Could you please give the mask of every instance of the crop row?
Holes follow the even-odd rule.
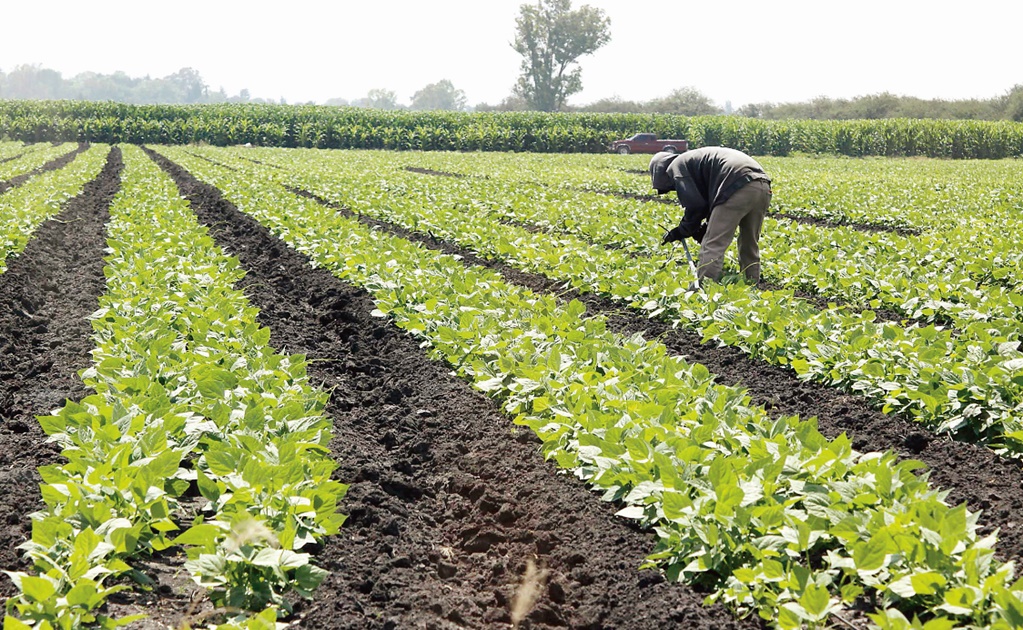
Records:
[[[822,157],[789,157],[782,159],[762,155],[757,158],[774,180],[776,197],[773,202],[777,211],[837,222],[848,222],[905,228],[945,230],[970,227],[977,218],[989,217],[1019,223],[1017,210],[1023,199],[1023,185],[1019,180],[1020,167],[1017,161],[864,160]],[[504,179],[584,188],[597,191],[640,196],[653,196],[647,169],[650,156],[560,156],[557,160],[535,155],[466,155],[438,152],[421,155],[399,155],[396,160],[421,166]]]
[[[872,264],[868,271],[887,270],[888,243],[917,255],[916,266],[943,273],[945,268],[965,268],[973,279],[1019,289],[1023,270],[1023,256],[1015,245],[1023,229],[1023,185],[1018,162],[854,161],[832,158],[767,158],[759,158],[774,179],[772,211],[783,215],[818,219],[859,228],[873,226],[889,231],[926,231],[924,235],[904,238],[882,233],[861,235],[857,243],[864,241],[871,245],[847,251],[842,242],[834,243],[835,256],[856,256]],[[392,163],[507,181],[584,190],[649,200],[654,198],[645,169],[647,158],[620,158],[616,156],[560,156],[556,159],[533,155],[507,155],[430,153],[392,156]],[[872,242],[881,242],[882,253],[875,262]],[[673,194],[658,199],[673,202]]]
[[[72,151],[76,145],[71,143],[65,143],[54,146],[48,145],[44,147],[20,153],[13,159],[0,164],[0,182],[28,173],[59,157]]]
[[[108,228],[107,289],[94,316],[94,364],[81,375],[94,394],[39,419],[47,435],[61,446],[67,464],[42,468],[44,511],[33,515],[32,539],[24,545],[37,574],[9,573],[21,592],[8,602],[4,628],[119,627],[137,618],[110,619],[101,610],[110,594],[126,588],[126,577],[146,583],[130,561],[181,544],[187,549],[186,569],[221,611],[252,610],[257,616],[227,621],[220,628],[272,628],[279,610],[290,610],[289,596],[308,596],[325,575],[302,548],[338,531],[343,517],[335,512],[346,487],[329,478],[335,466],[327,452],[331,423],[320,414],[327,396],[308,386],[303,356],[281,356],[268,346],[269,331],[256,323],[256,311],[233,285],[243,276],[237,261],[218,250],[169,180],[139,149],[126,146],[122,188],[112,203]]]
[[[911,471],[920,464],[896,460],[893,454],[857,453],[844,435],[830,442],[818,433],[814,422],[791,417],[773,419],[761,408],[749,406],[742,389],[716,385],[705,368],[668,355],[660,343],[610,334],[602,317],[583,318],[585,308],[577,302],[566,304],[507,283],[497,275],[382,233],[287,191],[264,169],[231,171],[172,147],[159,150],[183,165],[316,264],[372,293],[380,315],[392,318],[482,390],[501,399],[505,409],[543,438],[547,456],[604,492],[604,498],[626,504],[620,514],[654,527],[660,541],[650,560],[674,579],[704,584],[714,589],[710,599],[724,602],[741,612],[752,610],[784,627],[820,623],[846,606],[869,598],[876,603],[875,622],[887,628],[910,628],[905,615],[919,614],[956,623],[1006,627],[1023,613],[1022,594],[1010,587],[1013,566],[993,561],[993,539],[976,536],[976,514],[944,504],[943,495]],[[361,201],[367,205],[391,203],[398,195],[391,196]],[[358,182],[344,182],[354,193],[365,194]]]
[[[36,229],[40,224],[58,213],[63,203],[80,193],[85,185],[100,173],[110,147],[96,145],[77,157],[65,168],[40,174],[21,185],[0,194],[0,273],[6,270],[6,258],[22,251]],[[53,156],[48,156],[27,170],[31,170],[50,160]],[[49,150],[36,150],[30,156],[48,154]],[[70,150],[65,145],[63,152]],[[20,160],[16,160],[7,164],[12,164]]]
[[[940,251],[952,250],[967,258],[992,258],[997,266],[1007,247],[1023,233],[1023,183],[1019,160],[953,162],[933,160],[845,160],[836,158],[806,159],[778,159],[767,157],[762,160],[774,179],[776,197],[772,202],[778,212],[846,223],[886,226],[924,232],[917,240]],[[649,177],[632,172],[631,190],[650,194]],[[578,177],[562,180],[570,186]]]
[[[461,244],[487,258],[498,258],[520,268],[628,303],[650,316],[664,316],[721,343],[737,346],[753,356],[776,364],[791,366],[801,377],[860,393],[885,410],[898,412],[962,439],[984,442],[1003,452],[1018,454],[1023,444],[1020,409],[1023,404],[1023,354],[1019,350],[1018,328],[1002,331],[977,324],[954,335],[949,330],[875,322],[873,313],[837,308],[821,310],[786,291],[753,292],[741,285],[714,285],[705,292],[687,291],[689,279],[661,257],[639,256],[594,245],[567,234],[547,235],[497,221],[476,193],[458,180],[396,173],[390,178],[377,162],[368,158],[343,162],[303,161],[297,170],[273,169],[240,159],[233,165],[254,176],[274,177],[362,213]]]
[[[34,148],[34,145],[25,144],[21,142],[7,141],[0,141],[0,161],[6,161],[30,151]]]
[[[762,277],[776,286],[811,291],[828,299],[869,308],[890,308],[916,320],[965,327],[982,320],[986,328],[1016,329],[1023,318],[1023,295],[1016,270],[1023,272],[1023,257],[1010,229],[977,237],[967,249],[945,232],[915,236],[868,233],[845,227],[827,228],[768,217],[761,245],[766,262]],[[673,226],[682,215],[678,205],[644,204],[634,200],[610,199],[561,186],[545,187],[514,181],[523,177],[512,168],[521,161],[515,158],[496,166],[487,178],[473,177],[470,183],[435,182],[433,188],[462,186],[475,196],[474,203],[509,219],[551,230],[573,233],[593,242],[645,255],[655,255],[664,226]],[[457,173],[481,173],[475,156],[425,157],[420,161],[430,165],[440,162]],[[381,171],[394,171],[394,157],[379,154],[362,159],[374,159]],[[784,199],[786,184],[780,184],[775,199]],[[975,201],[974,217],[981,213],[981,201]],[[987,256],[978,256],[977,249],[987,246]],[[569,181],[581,181],[578,172]]]
[[[914,251],[918,256],[916,265],[964,267],[981,282],[993,279],[1020,289],[1023,276],[1023,256],[1015,246],[1023,230],[1023,175],[1018,161],[981,162],[847,160],[838,158],[767,158],[759,158],[773,178],[772,212],[845,223],[927,231],[924,235],[904,238],[882,233],[860,235],[860,239]],[[391,155],[392,163],[515,182],[585,190],[648,199],[655,198],[646,174],[646,157],[622,159],[618,156],[558,156],[514,155],[429,153]],[[857,247],[849,255],[861,251],[873,265],[871,271],[885,270],[885,252],[876,262],[870,248]],[[659,199],[674,201],[674,194]]]
[[[504,112],[402,112],[320,106],[285,106],[242,104],[194,105],[139,105],[61,101],[0,101],[0,137],[28,141],[71,141],[225,145],[249,143],[267,146],[333,148],[558,152],[606,152],[609,141],[641,131],[657,133],[662,137],[687,138],[691,146],[726,145],[757,155],[787,155],[793,152],[834,153],[846,155],[925,156],[952,158],[1002,158],[1023,154],[1023,124],[1008,122],[891,119],[885,120],[766,120],[732,116],[687,116],[660,114]]]

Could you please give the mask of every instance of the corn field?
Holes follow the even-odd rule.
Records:
[[[830,154],[853,156],[920,156],[960,159],[996,159],[1023,155],[1023,123],[1007,122],[897,119],[833,121],[808,120],[765,120],[728,116],[685,117],[680,115],[511,112],[472,113],[387,111],[322,106],[246,105],[142,105],[65,101],[0,101],[0,138],[26,142],[63,142],[240,145],[341,149],[428,150],[602,153],[611,141],[641,131],[688,139],[691,147],[719,145],[732,147],[755,155]]]

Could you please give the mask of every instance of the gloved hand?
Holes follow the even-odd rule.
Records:
[[[663,237],[661,244],[663,245],[671,242],[680,241],[686,238],[689,238],[694,236],[688,229],[680,225],[666,232]]]
[[[702,243],[703,240],[707,232],[708,227],[708,223],[702,223],[695,233],[691,237],[698,243]]]
[[[679,226],[666,232],[663,237],[661,243],[663,245],[676,241],[680,241],[689,236],[689,234],[685,233]]]

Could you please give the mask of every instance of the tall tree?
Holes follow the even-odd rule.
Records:
[[[567,97],[582,90],[581,69],[577,64],[578,57],[594,52],[610,40],[610,21],[602,10],[585,5],[576,10],[571,10],[571,0],[538,0],[536,5],[520,5],[520,14],[516,21],[516,37],[512,46],[523,58],[521,65],[522,72],[514,89],[515,94],[522,97],[532,109],[543,111],[557,111],[564,105]]]
[[[466,97],[463,91],[455,88],[450,80],[444,79],[436,83],[430,84],[415,93],[411,98],[410,110],[449,110],[460,111],[466,108]]]

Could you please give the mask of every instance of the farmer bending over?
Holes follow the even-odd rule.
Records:
[[[692,238],[701,244],[697,279],[702,283],[705,278],[720,282],[725,252],[739,229],[738,252],[740,267],[749,282],[756,283],[760,277],[760,256],[758,243],[764,218],[772,196],[769,178],[758,162],[740,151],[722,147],[705,147],[680,154],[661,152],[654,155],[650,163],[652,185],[659,195],[674,189],[685,212],[679,225],[665,233],[661,244]]]

